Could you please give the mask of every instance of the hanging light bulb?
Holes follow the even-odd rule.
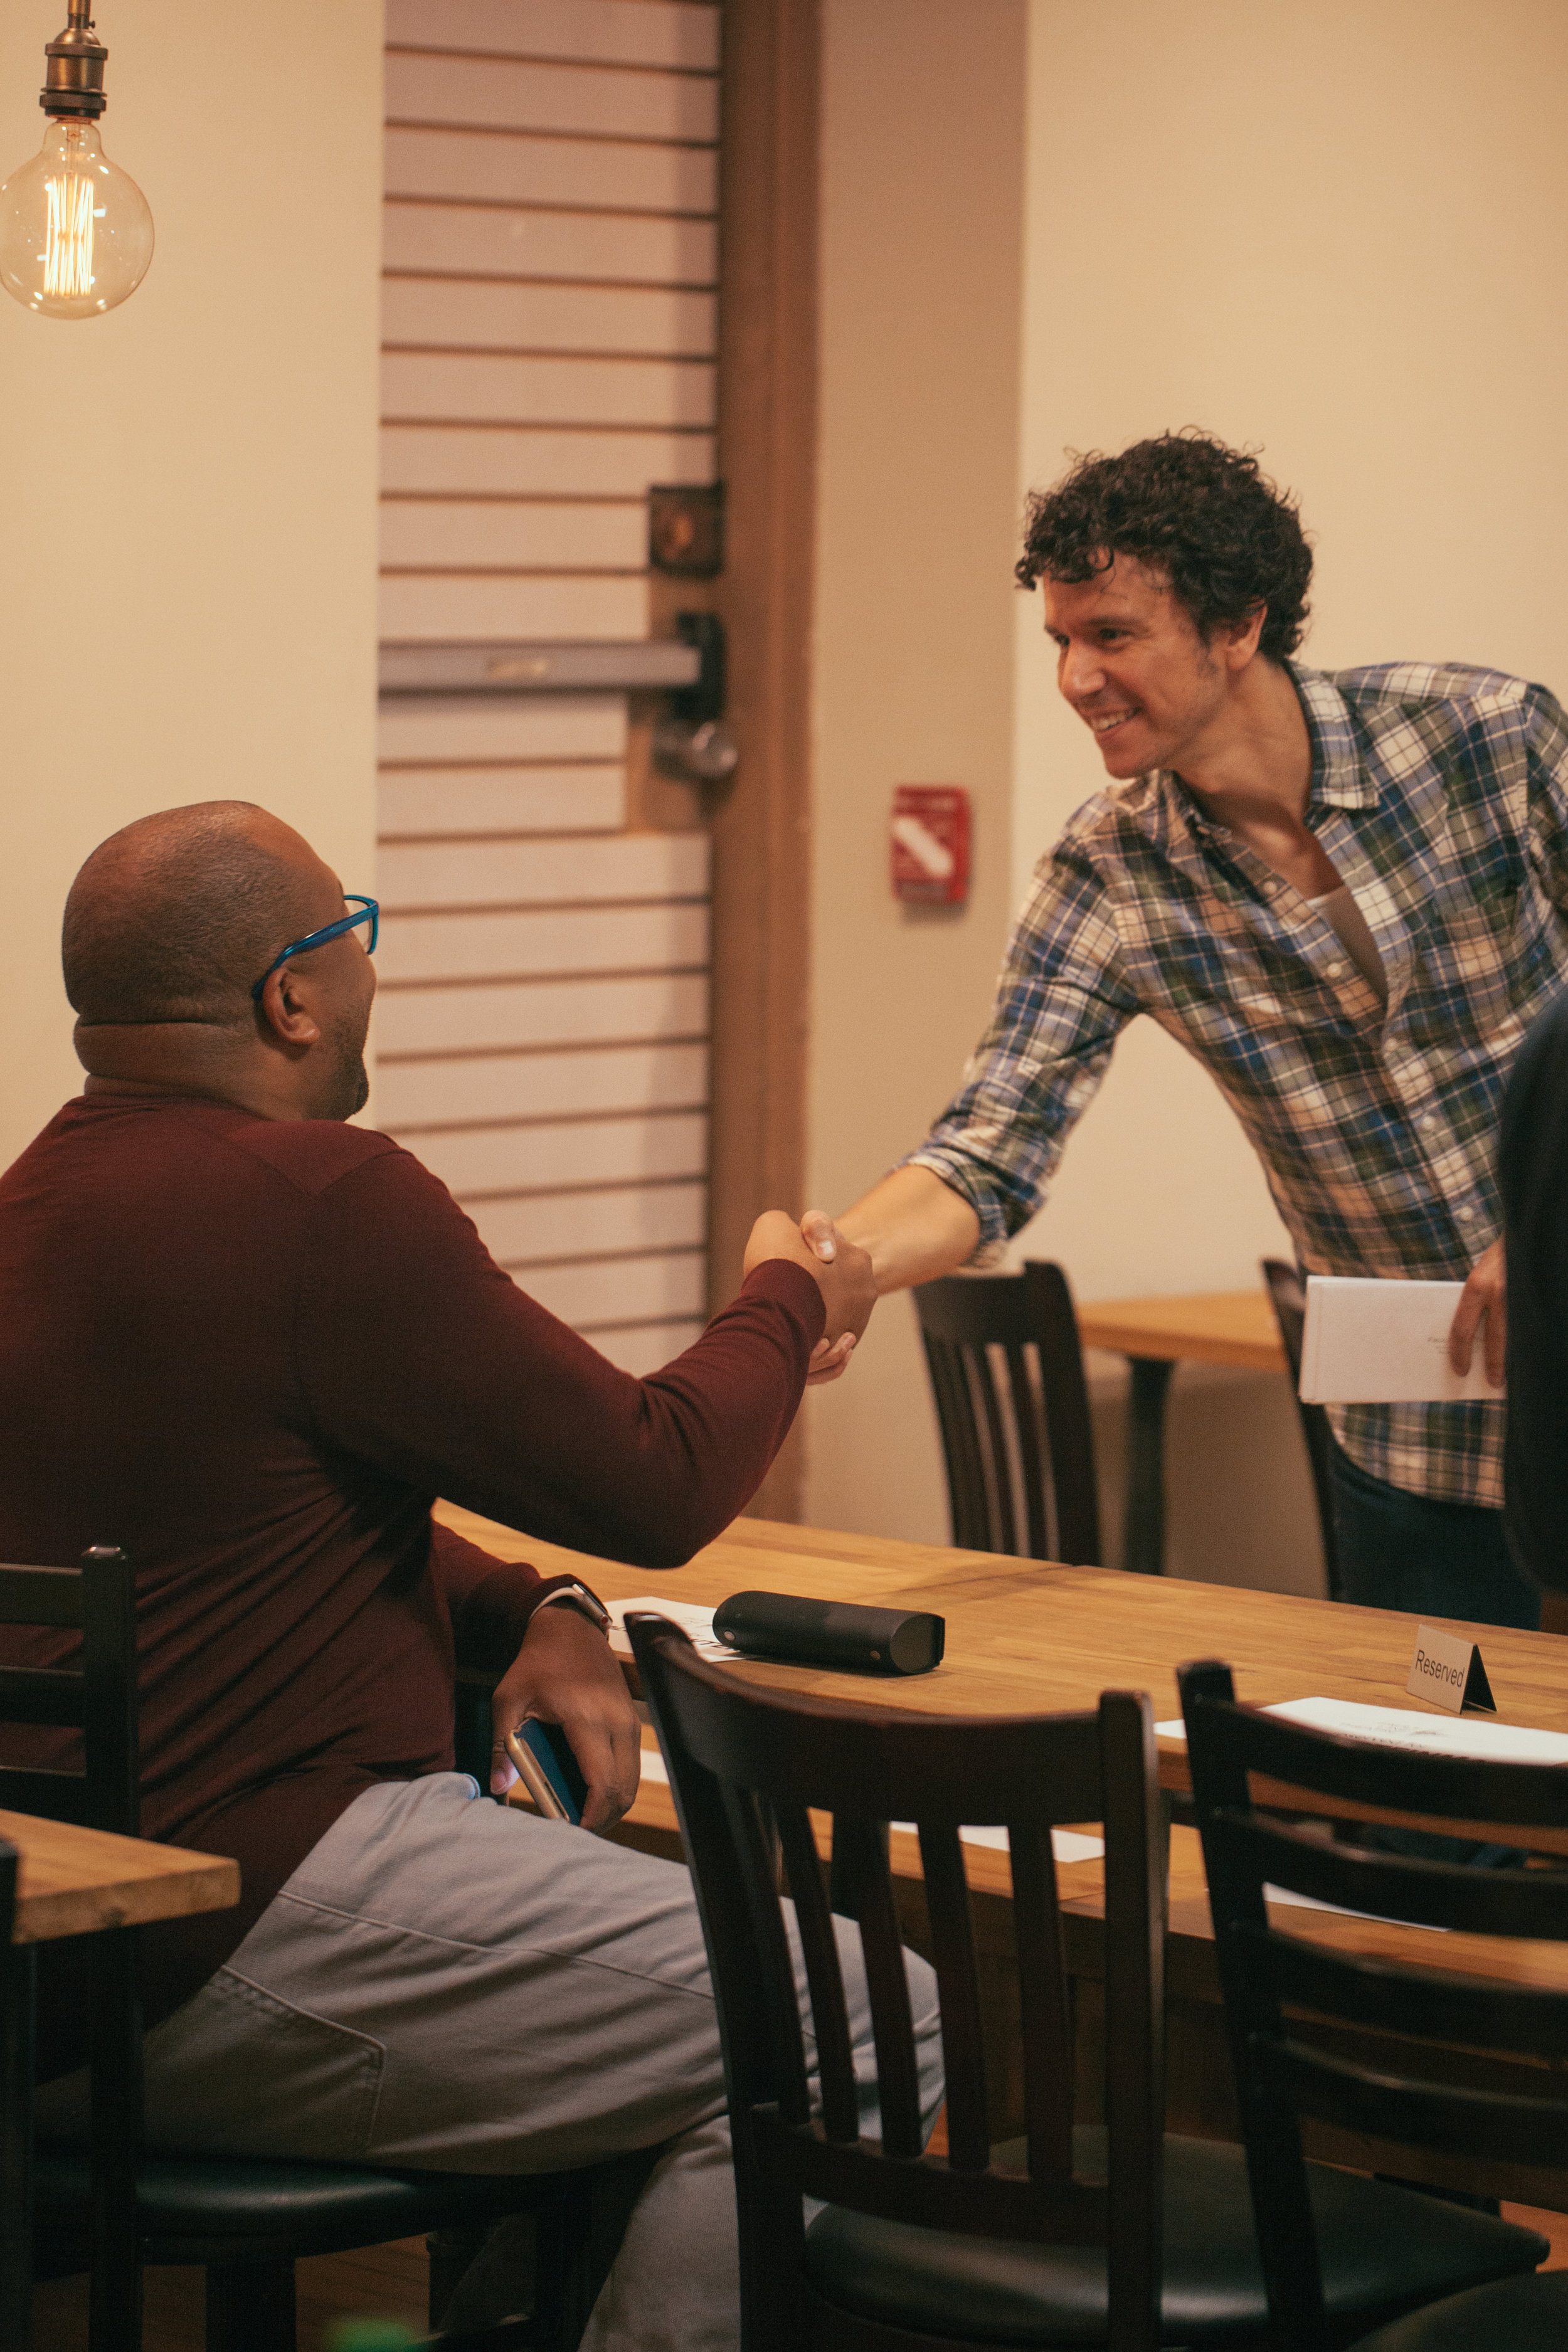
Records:
[[[47,47],[47,81],[40,100],[47,118],[42,149],[0,184],[0,284],[25,307],[55,318],[76,319],[98,316],[127,299],[145,276],[154,247],[151,210],[136,184],[104,155],[96,122],[107,105],[102,85],[108,51],[94,37],[89,0],[69,0],[67,29]]]

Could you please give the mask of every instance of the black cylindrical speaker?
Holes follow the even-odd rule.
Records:
[[[912,1675],[931,1671],[943,1657],[945,1621],[933,1613],[879,1608],[750,1590],[729,1596],[714,1612],[714,1636],[742,1653],[837,1670]]]

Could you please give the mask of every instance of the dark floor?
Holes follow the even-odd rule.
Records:
[[[353,2316],[393,2317],[423,2331],[426,2323],[426,2259],[423,2239],[414,2239],[352,2254],[313,2258],[298,2264],[299,2352],[329,2352],[328,2329],[333,2319]],[[201,2275],[197,2272],[157,2270],[147,2273],[145,2352],[205,2352]],[[87,2341],[86,2280],[71,2280],[41,2286],[35,2295],[34,2343],[37,2352],[85,2352]],[[1568,2215],[1507,2205],[1506,2217],[1532,2225],[1552,2240],[1552,2252],[1546,2268],[1568,2268]]]
[[[311,2258],[298,2263],[299,2352],[328,2352],[330,2324],[342,2317],[395,2317],[424,2334],[426,2319],[427,2262],[423,2237],[352,2253]],[[146,2273],[144,2352],[205,2352],[202,2273],[197,2271],[158,2269]],[[35,2291],[33,2340],[36,2352],[85,2352],[87,2342],[87,2281],[74,2279],[42,2285]]]

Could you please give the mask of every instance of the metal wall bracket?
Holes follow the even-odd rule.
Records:
[[[701,650],[679,638],[671,640],[492,642],[489,643],[387,643],[380,648],[379,688],[381,697],[660,691],[696,688],[702,675]]]
[[[384,703],[406,698],[493,697],[559,693],[668,693],[669,708],[653,728],[653,756],[662,771],[692,782],[721,782],[735,772],[740,753],[725,719],[725,634],[718,614],[692,611],[676,615],[677,635],[672,639],[451,643],[385,643],[380,647],[379,692]]]

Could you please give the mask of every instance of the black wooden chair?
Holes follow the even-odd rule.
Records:
[[[1163,2134],[1163,1820],[1148,1699],[1108,1692],[1097,1711],[1055,1717],[958,1719],[765,1691],[700,1660],[667,1620],[641,1612],[627,1621],[644,1690],[658,1728],[702,1915],[724,2048],[741,2224],[743,2352],[987,2351],[1005,2344],[1258,2352],[1272,2339],[1241,2148]],[[1541,2240],[1392,2187],[1317,2165],[1310,2168],[1326,2273],[1363,2332],[1384,2315],[1387,2279],[1408,2304],[1540,2259]],[[1011,1849],[1026,2137],[993,2145],[978,1978],[958,1825],[1005,1824]],[[1049,1830],[1088,1819],[1106,1824],[1106,2127],[1074,2126],[1072,2029]],[[909,2006],[883,1830],[889,1818],[917,1822],[947,2064],[947,2159],[921,2154]],[[832,1814],[835,1877],[851,1889],[871,1994],[882,2140],[860,2140],[841,1979],[808,1808]],[[799,1924],[822,2087],[815,2115],[775,1873],[780,1850]],[[803,2196],[829,2207],[805,2228]]]
[[[37,2243],[41,2263],[54,2276],[90,2267],[90,2352],[138,2352],[144,2263],[205,2267],[207,2352],[295,2352],[294,2261],[300,2255],[347,2251],[422,2232],[476,2228],[523,2210],[539,2214],[542,2286],[534,2325],[514,2339],[567,2352],[582,2334],[596,2284],[588,2272],[591,2173],[528,2178],[373,2169],[313,2163],[148,2153],[143,2147],[137,1931],[125,1929],[90,1938],[92,2101],[89,2147],[38,2141],[32,2166]],[[0,1807],[135,1836],[140,1832],[134,1575],[120,1550],[94,1548],[77,1569],[0,1566],[0,1623],[81,1629],[79,1665],[0,1668],[0,1724],[49,1725],[82,1730],[84,1770],[0,1769]]]
[[[1568,2098],[1559,2069],[1568,2052],[1568,1993],[1447,1969],[1442,1937],[1424,1938],[1420,1964],[1331,1948],[1269,1925],[1264,1891],[1268,1885],[1373,1916],[1499,1937],[1568,1941],[1568,1874],[1557,1869],[1480,1871],[1335,1840],[1260,1804],[1259,1796],[1303,1790],[1323,1802],[1472,1824],[1528,1852],[1532,1831],[1568,1826],[1563,1769],[1482,1762],[1337,1738],[1236,1704],[1230,1668],[1203,1661],[1179,1674],[1193,1781],[1270,2310],[1279,2352],[1542,2352],[1568,2342],[1568,2273],[1533,2274],[1548,2242],[1482,2214],[1426,2198],[1429,2221],[1384,2247],[1369,2244],[1367,2291],[1352,2308],[1329,2273],[1300,2118],[1317,2117],[1371,2140],[1507,2163],[1562,2165],[1568,2144]],[[1455,2048],[1519,2060],[1506,2089],[1457,2061]],[[1357,2032],[1384,2037],[1358,2049]]]
[[[15,1846],[0,1839],[0,2347],[24,2347],[27,2343],[31,2277],[31,2134],[32,2055],[30,1985],[27,1961],[13,1945],[18,1858]]]
[[[1079,1564],[1099,1564],[1101,1557],[1091,1419],[1075,1311],[1067,1276],[1056,1264],[1034,1260],[1015,1275],[948,1277],[916,1287],[914,1296],[941,1429],[948,1481],[953,1544],[959,1547]]]
[[[1330,1470],[1332,1439],[1326,1411],[1321,1405],[1302,1402],[1300,1393],[1306,1300],[1303,1278],[1296,1265],[1268,1257],[1259,1263],[1287,1360],[1309,1461],[1319,1517],[1328,1597],[1337,1601],[1344,1599],[1338,1559],[1332,1486]]]

